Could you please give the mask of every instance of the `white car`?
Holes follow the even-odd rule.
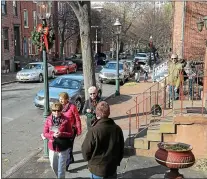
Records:
[[[117,78],[117,62],[115,61],[111,61],[107,63],[100,72],[99,75],[99,80],[102,84],[104,80],[106,82],[115,81]],[[119,77],[121,84],[123,84],[128,80],[129,76],[129,71],[124,71],[123,66],[123,62],[119,62]]]
[[[148,53],[137,53],[134,58],[134,60],[136,64],[139,63],[143,65],[146,65],[144,64],[148,63],[149,57]]]
[[[21,82],[32,81],[36,81],[43,82],[43,77],[44,73],[43,62],[33,62],[35,63],[30,63],[25,66],[22,70],[17,73],[16,78],[17,81],[23,81]],[[51,78],[55,78],[55,69],[53,65],[52,67],[52,65],[48,63],[48,77]]]

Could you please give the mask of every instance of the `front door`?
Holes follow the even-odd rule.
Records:
[[[14,42],[15,56],[20,56],[20,34],[19,27],[18,26],[14,26]]]

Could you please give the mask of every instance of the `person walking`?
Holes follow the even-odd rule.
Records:
[[[73,148],[74,141],[76,136],[80,135],[82,133],[81,122],[79,114],[76,106],[73,104],[69,102],[69,97],[68,93],[64,92],[63,92],[59,94],[59,102],[63,105],[63,109],[62,111],[63,115],[67,118],[70,123],[72,127],[73,133],[72,142],[72,146],[70,150],[69,151],[69,155],[66,164],[66,171],[67,171],[70,164],[73,163],[74,163]]]
[[[98,95],[98,91],[96,87],[95,86],[91,86],[88,90],[88,92],[90,96],[88,100],[86,100],[86,101],[83,108],[82,113],[83,114],[86,116],[86,121],[88,131],[89,129],[96,118],[95,109],[97,104],[102,100]]]
[[[46,120],[44,127],[43,133],[44,137],[48,139],[49,156],[50,164],[57,178],[65,178],[65,173],[66,161],[68,157],[68,150],[71,146],[72,145],[71,138],[73,134],[72,128],[69,121],[68,120],[61,112],[63,108],[62,104],[58,102],[54,103],[53,103],[51,107],[52,113]]]
[[[137,63],[136,61],[134,70],[135,72],[135,80],[138,84],[140,81],[140,76],[141,70],[142,68],[138,62]]]
[[[124,138],[122,130],[118,125],[116,125],[113,119],[109,118],[110,112],[110,108],[107,102],[102,101],[97,104],[96,109],[96,115],[97,119],[87,133],[84,141],[82,145],[82,154],[85,161],[88,161],[88,168],[90,172],[90,176],[92,179],[115,178],[117,177],[117,165],[119,167],[124,154]]]

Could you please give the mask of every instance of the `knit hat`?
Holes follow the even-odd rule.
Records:
[[[98,103],[96,107],[96,116],[102,118],[108,118],[108,117],[110,114],[110,107],[108,103],[104,101],[102,101]]]

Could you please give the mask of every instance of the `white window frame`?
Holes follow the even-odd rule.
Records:
[[[24,9],[24,28],[29,28],[28,21],[28,10],[26,9]],[[26,20],[26,25],[25,23]],[[27,14],[27,18],[26,16]]]
[[[18,1],[13,1],[13,14],[14,16],[18,16],[17,2]]]
[[[36,11],[33,11],[33,25],[35,29],[37,25],[37,18]]]

